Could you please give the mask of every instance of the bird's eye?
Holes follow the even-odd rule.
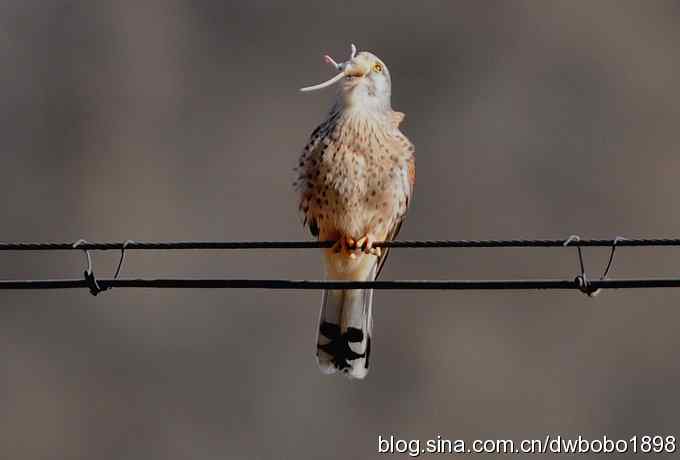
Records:
[[[375,63],[373,66],[373,70],[376,72],[381,72],[383,69],[382,65],[379,63]]]

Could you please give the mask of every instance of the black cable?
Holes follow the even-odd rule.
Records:
[[[0,243],[0,251],[38,251],[61,250],[190,250],[249,249],[298,249],[327,248],[333,246],[334,241],[184,241],[150,242],[128,241],[124,242],[83,242],[74,248],[74,243],[57,242],[39,243],[34,242],[16,243]],[[438,240],[424,241],[420,240],[404,241],[383,241],[374,243],[374,247],[405,248],[498,248],[521,247],[565,247],[566,239],[511,239],[509,240]],[[615,239],[587,239],[569,242],[568,247],[621,247],[625,246],[648,247],[659,246],[663,247],[672,246],[680,246],[680,238],[640,238],[636,239],[619,238]]]
[[[574,235],[567,239],[497,240],[384,241],[374,243],[375,247],[405,248],[492,248],[515,247],[569,247],[574,246],[578,248],[581,273],[573,280],[399,280],[373,281],[340,281],[261,279],[117,279],[127,251],[132,250],[290,249],[326,248],[334,245],[335,241],[191,241],[141,242],[128,240],[124,242],[89,242],[81,239],[74,243],[0,243],[0,251],[83,250],[87,256],[88,266],[83,279],[31,280],[0,280],[0,290],[11,289],[18,290],[88,288],[93,295],[114,287],[126,288],[183,288],[206,289],[224,288],[239,289],[335,289],[450,290],[520,290],[549,289],[578,290],[592,296],[600,289],[653,288],[680,287],[680,278],[650,279],[606,279],[616,247],[625,246],[649,247],[654,246],[680,246],[680,238],[668,238],[629,239],[625,238],[581,240],[578,236]],[[610,247],[611,251],[607,266],[600,280],[590,280],[586,276],[580,247]],[[121,250],[121,256],[113,279],[97,279],[94,274],[89,250]]]
[[[297,289],[309,290],[328,289],[361,289],[396,290],[583,290],[578,280],[539,280],[535,279],[517,280],[410,280],[354,281],[290,280],[276,279],[97,279],[102,289],[119,288],[177,288],[200,289]],[[0,280],[0,290],[29,290],[89,288],[88,280],[81,279],[60,279],[58,280]],[[588,281],[593,289],[658,288],[667,288],[680,287],[680,278],[653,278],[651,279],[613,279]]]

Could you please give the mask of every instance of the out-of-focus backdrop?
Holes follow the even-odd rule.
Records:
[[[0,5],[0,241],[142,240],[286,240],[307,238],[297,214],[292,171],[302,146],[330,106],[334,90],[302,95],[297,88],[329,78],[333,73],[320,59],[324,52],[345,59],[351,42],[384,58],[393,76],[393,106],[407,114],[403,129],[416,145],[418,184],[401,239],[548,238],[680,235],[680,119],[678,2],[638,2],[331,2],[7,1]],[[117,290],[92,297],[86,290],[0,292],[0,426],[0,457],[9,459],[370,458],[377,456],[377,435],[411,438],[541,438],[546,435],[626,438],[636,434],[680,434],[680,290],[608,291],[592,300],[576,292],[377,292],[373,368],[365,382],[321,376],[313,358],[320,294],[312,291],[214,290]],[[575,248],[559,249],[393,250],[383,279],[572,278],[578,270]],[[123,276],[194,276],[320,279],[320,255],[315,251],[129,252]],[[0,278],[81,277],[82,253],[1,254]],[[618,251],[611,276],[671,276],[680,273],[680,249],[624,249]],[[585,250],[587,269],[597,277],[607,260],[608,250]],[[115,268],[118,253],[95,253],[96,272],[104,277]]]

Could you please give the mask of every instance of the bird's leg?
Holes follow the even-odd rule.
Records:
[[[376,239],[372,234],[369,233],[355,241],[352,237],[342,237],[332,246],[331,250],[335,253],[341,253],[352,259],[356,259],[362,253],[373,255],[380,257],[381,255],[381,248],[372,246]]]
[[[331,249],[334,253],[344,253],[348,252],[347,240],[343,237],[340,237],[334,244]]]
[[[347,254],[349,258],[354,259],[357,257],[357,242],[353,239],[350,237],[346,237],[346,250],[348,254]]]
[[[366,254],[374,255],[380,258],[381,252],[381,247],[372,247],[376,239],[371,233],[367,233],[366,235],[357,240],[356,245],[356,249],[362,251]]]
[[[338,254],[339,253],[353,259],[357,258],[357,250],[356,241],[350,237],[342,237],[337,240],[331,249],[334,253]]]

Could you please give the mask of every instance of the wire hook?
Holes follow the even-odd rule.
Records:
[[[614,258],[615,250],[617,246],[617,242],[624,241],[626,238],[620,236],[616,236],[614,240],[612,245],[610,254],[608,262],[606,267],[600,279],[604,280],[609,272]]]
[[[121,268],[124,262],[126,253],[127,246],[131,243],[135,243],[134,242],[133,240],[126,240],[122,245],[120,258],[114,276],[114,280],[117,280],[121,270]]]
[[[104,291],[108,289],[108,287],[101,287],[98,282],[94,273],[93,268],[92,259],[88,249],[83,249],[86,256],[87,264],[87,269],[83,272],[85,280],[88,286],[90,292],[93,296],[97,296],[99,293]],[[89,243],[85,239],[80,239],[73,243],[72,247],[75,249],[79,248],[81,245]]]
[[[580,274],[575,277],[575,282],[579,290],[584,294],[590,297],[595,297],[599,293],[599,289],[593,287],[586,273],[583,258],[581,246],[577,246],[577,251],[580,268]],[[568,246],[572,243],[581,241],[579,235],[572,235],[564,242],[563,246]]]
[[[99,284],[94,273],[92,259],[88,249],[83,249],[86,256],[87,264],[87,268],[84,272],[84,276],[91,294],[95,296],[104,291],[111,289],[111,286],[103,287]],[[121,271],[125,259],[127,246],[135,241],[131,240],[127,240],[122,244],[120,257],[113,279],[117,280]],[[81,245],[89,243],[85,239],[80,239],[73,243],[72,247],[77,250]]]
[[[577,246],[580,269],[580,274],[576,276],[575,281],[579,290],[590,297],[594,297],[598,295],[600,290],[599,288],[593,288],[591,283],[585,271],[581,247]],[[616,248],[618,243],[625,240],[625,237],[618,236],[613,240],[608,261],[605,269],[600,277],[600,280],[605,280],[613,264],[614,257]],[[577,235],[571,235],[564,243],[565,248],[571,243],[580,241],[580,237]]]

